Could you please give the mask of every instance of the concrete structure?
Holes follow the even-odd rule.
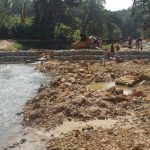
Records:
[[[113,56],[111,53],[109,53],[99,50],[68,50],[70,51],[66,50],[62,50],[60,51],[54,51],[54,59],[60,60],[62,61],[66,61],[83,60],[102,60],[106,59],[107,60],[108,58],[108,61],[110,57],[114,57]],[[126,60],[142,59],[146,59],[150,60],[150,51],[139,51],[134,50],[130,51],[120,51],[116,52],[114,56],[117,58],[117,59]]]
[[[94,50],[88,49],[90,50],[58,50],[42,52],[45,53],[45,54],[49,52],[52,55],[50,59],[54,59],[62,61],[67,61],[86,60],[101,60],[99,61],[108,60],[114,56],[114,58],[122,60],[127,60],[142,59],[146,59],[150,60],[150,51],[139,51],[135,50],[125,51],[119,51],[114,54],[114,55],[110,53],[100,50]],[[8,52],[2,51],[4,52],[0,52],[0,63],[17,63],[28,62],[32,62],[40,60],[40,55],[36,52],[25,51],[13,52]]]
[[[28,62],[33,62],[37,60],[38,60],[39,57],[38,56],[36,52],[24,51],[12,52],[0,51],[0,63],[6,63],[4,62],[9,63],[13,63]]]

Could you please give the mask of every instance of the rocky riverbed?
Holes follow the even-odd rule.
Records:
[[[149,124],[150,114],[149,108],[150,106],[150,64],[149,60],[137,60],[119,63],[115,61],[111,61],[104,63],[96,61],[90,61],[62,62],[52,60],[54,61],[48,61],[37,66],[37,68],[42,72],[47,73],[53,77],[53,81],[49,83],[45,86],[41,85],[36,96],[31,101],[27,102],[26,106],[24,109],[24,127],[31,127],[40,130],[44,130],[48,136],[46,136],[47,146],[47,150],[88,150],[92,149],[99,150],[108,150],[112,149],[125,150],[150,150],[149,132],[150,128]],[[109,88],[93,88],[94,84],[106,83],[113,82],[117,84],[107,87]],[[124,92],[125,88],[132,88],[132,92],[125,94]]]

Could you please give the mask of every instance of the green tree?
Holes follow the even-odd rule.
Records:
[[[0,3],[0,25],[3,25],[7,23],[9,19],[10,11],[10,9],[12,1],[10,0],[1,0]]]
[[[106,28],[105,19],[104,2],[106,1],[102,0],[85,0],[87,1],[83,1],[82,5],[78,8],[80,9],[79,13],[79,17],[81,21],[80,23],[81,32],[83,32],[87,33],[91,35],[101,36],[105,35],[106,31],[107,31]]]
[[[133,5],[133,15],[135,16],[140,14],[138,13],[141,13],[145,15],[146,15],[146,14],[150,16],[150,1],[148,0],[134,0]]]
[[[68,17],[67,10],[69,10],[70,6],[72,8],[78,6],[78,4],[82,1],[80,0],[71,0],[73,1],[67,0],[34,0],[35,11],[34,28],[34,32],[35,32],[37,37],[40,38],[48,39],[49,38],[53,38],[55,34],[55,26],[58,26],[62,24],[62,22],[65,26],[65,24],[70,21],[67,21]],[[71,17],[73,17],[72,15]]]
[[[148,0],[134,0],[132,10],[132,15],[134,19],[135,22],[139,25],[140,25],[145,22],[150,22],[150,1]]]
[[[33,1],[31,0],[12,0],[11,12],[12,14],[20,16],[20,20],[22,24],[26,24],[26,20],[28,16],[31,16],[31,11],[33,14]]]

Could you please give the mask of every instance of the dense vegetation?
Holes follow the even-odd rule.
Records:
[[[101,37],[104,39],[113,39],[126,38],[130,35],[134,36],[138,36],[139,34],[138,28],[140,27],[141,23],[145,21],[150,15],[150,0],[134,0],[133,4],[133,8],[129,8],[128,10],[123,10],[114,12],[108,11],[104,8],[105,0],[0,0],[0,38],[2,39],[6,38],[21,39],[41,39],[45,40],[58,39],[64,40],[66,39],[70,39],[74,40],[79,38],[80,31],[86,33],[89,35],[93,35]]]

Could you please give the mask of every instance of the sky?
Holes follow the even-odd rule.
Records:
[[[133,1],[134,0],[106,0],[106,9],[113,11],[125,9],[129,8],[131,5],[132,7]]]

